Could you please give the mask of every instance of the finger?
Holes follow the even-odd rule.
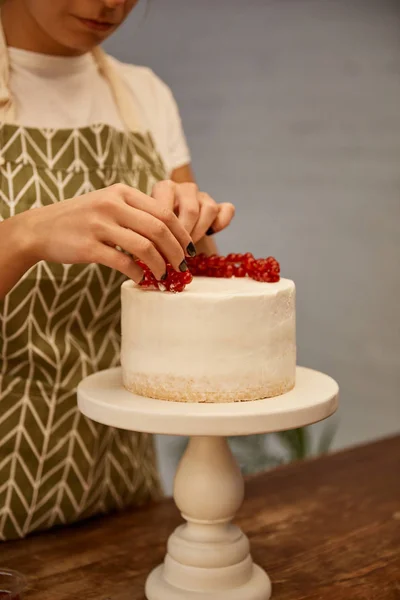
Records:
[[[157,280],[161,280],[166,272],[166,263],[162,256],[153,244],[149,239],[129,229],[117,226],[112,226],[107,233],[107,242],[119,247],[140,259],[143,263],[147,265],[154,275]]]
[[[191,234],[200,216],[201,204],[198,187],[195,183],[183,183],[176,187],[176,193],[178,208],[178,218],[188,232]]]
[[[95,251],[95,259],[93,262],[97,263],[118,271],[137,283],[139,283],[143,276],[143,271],[137,264],[133,258],[105,244],[99,243]]]
[[[121,205],[119,219],[119,224],[128,231],[133,230],[141,236],[148,239],[157,249],[161,256],[165,258],[174,268],[175,270],[179,270],[185,258],[185,253],[181,246],[168,227],[160,220],[148,213],[133,208],[126,205]],[[128,230],[129,222],[131,225]]]
[[[211,226],[213,233],[216,233],[226,228],[231,222],[235,214],[235,208],[233,204],[229,203],[222,203],[218,205],[219,210],[217,215]]]
[[[159,204],[172,211],[174,211],[175,207],[175,191],[177,186],[173,181],[169,180],[164,180],[156,183],[153,187],[152,192],[152,196],[156,201]]]
[[[127,205],[152,215],[164,223],[178,241],[185,253],[190,256],[192,240],[191,237],[185,228],[179,221],[175,214],[168,208],[159,203],[154,199],[135,189],[124,186],[122,196]],[[134,224],[132,219],[127,226],[131,228]]]
[[[215,220],[218,214],[219,209],[217,203],[207,194],[201,192],[199,193],[200,203],[200,213],[196,224],[192,232],[192,237],[195,243],[203,238],[209,228]]]

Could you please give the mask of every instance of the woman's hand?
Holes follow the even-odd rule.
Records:
[[[229,203],[217,203],[208,194],[201,191],[195,183],[176,183],[172,181],[163,181],[156,184],[153,189],[152,195],[159,203],[175,212],[179,220],[191,236],[194,243],[196,243],[205,236],[210,229],[215,233],[220,232],[228,226],[234,217],[235,209],[233,205]]]
[[[52,205],[31,210],[15,217],[15,226],[19,218],[20,235],[28,237],[33,262],[44,261],[70,264],[77,263],[97,263],[116,269],[138,283],[144,273],[130,256],[116,249],[118,247],[143,261],[151,270],[157,279],[161,280],[166,272],[166,260],[177,270],[187,270],[185,256],[194,256],[195,250],[191,237],[184,224],[165,203],[161,203],[156,199],[126,185],[117,184],[108,188],[90,193]],[[160,194],[165,187],[170,188],[168,181],[158,187]]]

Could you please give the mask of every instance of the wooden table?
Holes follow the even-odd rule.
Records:
[[[344,452],[285,467],[251,478],[247,482],[245,503],[237,519],[250,538],[255,561],[267,570],[273,582],[273,599],[285,600],[400,600],[400,440],[400,436]],[[156,506],[91,521],[81,525],[37,536],[21,541],[0,544],[0,565],[25,572],[29,580],[28,600],[144,600],[144,583],[148,572],[164,558],[166,538],[181,520],[172,501],[167,500]]]

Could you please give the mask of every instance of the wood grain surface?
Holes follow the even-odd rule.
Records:
[[[283,600],[400,600],[400,436],[348,451],[285,467],[247,479],[246,498],[237,520],[250,538],[254,560],[268,571],[273,583],[273,598]],[[25,540],[0,544],[0,566],[21,570],[29,579],[26,600],[144,600],[144,584],[148,572],[163,559],[167,537],[181,519],[172,501],[167,500],[160,504],[31,537]]]

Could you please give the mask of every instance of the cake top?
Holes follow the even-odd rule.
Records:
[[[143,294],[153,294],[175,298],[180,297],[186,298],[189,296],[215,297],[244,296],[263,296],[274,295],[282,291],[294,288],[294,283],[290,280],[282,278],[277,282],[271,283],[258,282],[250,278],[219,278],[196,276],[181,294],[161,294],[156,290],[143,288],[131,281],[124,282],[123,287]]]

